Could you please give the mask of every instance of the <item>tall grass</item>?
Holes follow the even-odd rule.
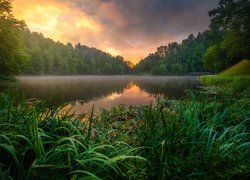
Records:
[[[146,159],[137,155],[137,149],[132,147],[124,142],[115,141],[111,143],[107,138],[104,142],[105,136],[102,132],[97,132],[94,138],[94,129],[90,124],[96,120],[93,116],[93,111],[89,116],[89,123],[85,124],[81,122],[82,117],[76,117],[72,115],[62,115],[60,109],[49,107],[44,102],[29,103],[24,100],[12,95],[1,94],[0,99],[0,126],[1,130],[0,141],[0,176],[9,179],[35,179],[67,179],[72,178],[74,179],[83,177],[87,179],[110,179],[114,178],[118,179],[125,178],[130,172],[135,163],[145,163]]]
[[[187,178],[214,178],[218,177],[222,178],[235,177],[239,176],[246,177],[249,172],[249,160],[248,156],[249,150],[249,134],[246,130],[249,119],[249,105],[242,102],[235,102],[223,99],[210,99],[206,97],[198,100],[194,98],[191,100],[182,101],[173,103],[169,102],[161,103],[154,107],[150,106],[143,108],[138,118],[146,120],[140,129],[136,130],[143,146],[150,147],[144,152],[143,156],[148,157],[150,160],[151,177],[158,179]],[[150,118],[150,124],[147,123]]]
[[[118,106],[109,111],[103,109],[98,115],[91,112],[78,117],[68,114],[62,114],[61,108],[51,107],[43,102],[30,102],[9,93],[0,95],[0,179],[130,179],[179,179],[190,178],[198,179],[203,178],[207,179],[222,178],[230,179],[239,178],[247,178],[250,172],[249,155],[250,144],[249,139],[250,104],[249,99],[235,99],[229,94],[215,96],[192,94],[187,99],[176,101],[160,100],[154,105],[138,107],[130,107]],[[89,119],[84,123],[80,120],[84,117]]]

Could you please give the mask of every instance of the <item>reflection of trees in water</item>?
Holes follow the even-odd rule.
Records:
[[[130,81],[126,79],[110,78],[97,78],[91,77],[93,78],[89,78],[63,79],[33,79],[21,81],[19,90],[24,93],[27,98],[35,98],[44,99],[54,103],[55,104],[59,104],[64,102],[68,102],[78,100],[82,100],[83,102],[87,102],[104,97],[111,95],[113,93],[118,93],[118,94],[122,93],[129,83]]]
[[[60,104],[66,102],[70,102],[78,100],[82,103],[88,102],[92,100],[95,100],[112,95],[114,93],[121,94],[125,89],[129,89],[136,85],[142,90],[146,92],[151,96],[156,97],[163,96],[171,98],[178,98],[183,96],[185,90],[190,89],[194,89],[198,85],[198,81],[194,79],[190,78],[182,77],[162,77],[128,76],[81,76],[77,77],[34,77],[36,78],[29,77],[25,78],[21,78],[20,83],[19,91],[24,93],[27,98],[33,98],[44,99],[54,103],[55,104]]]
[[[162,79],[152,78],[154,79],[147,79],[141,80],[143,79],[134,80],[133,83],[135,83],[141,89],[145,91],[154,97],[161,97],[178,98],[182,97],[185,93],[186,90],[195,89],[199,84],[199,82],[197,80],[188,78],[182,78],[164,79],[166,80]]]
[[[126,87],[125,89],[131,89],[134,85],[132,81],[129,81],[129,82]]]

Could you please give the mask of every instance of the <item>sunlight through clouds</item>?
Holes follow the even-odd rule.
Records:
[[[75,23],[76,25],[76,27],[81,28],[88,28],[95,31],[99,31],[100,29],[100,27],[97,23],[93,22],[92,22],[86,18],[80,18],[82,19],[77,19]]]
[[[115,56],[120,55],[134,63],[138,63],[140,59],[144,58],[150,53],[154,52],[158,46],[164,45],[175,41],[179,42],[190,34],[205,30],[208,26],[209,22],[209,18],[207,14],[208,10],[215,6],[218,0],[213,0],[204,2],[193,0],[174,1],[174,0],[165,1],[159,0],[141,0],[140,3],[136,1],[130,0],[125,1],[121,0],[24,0],[15,0],[13,3],[13,10],[14,14],[17,18],[22,19],[26,22],[31,31],[39,32],[56,41],[60,41],[64,43],[70,42],[74,44],[79,42],[90,47],[94,47],[107,52]]]
[[[115,56],[119,55],[120,53],[120,52],[112,47],[110,47],[106,49],[106,53],[107,52]]]

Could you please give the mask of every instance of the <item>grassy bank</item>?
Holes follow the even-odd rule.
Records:
[[[227,91],[232,92],[235,94],[243,94],[249,96],[250,90],[250,75],[248,76],[228,76],[212,75],[208,75],[206,76],[201,76],[199,79],[203,85],[211,86],[213,87],[217,87],[218,90],[223,91]]]
[[[221,76],[250,76],[250,60],[242,60],[242,61],[221,72],[218,74]]]
[[[241,96],[245,98],[249,98],[250,96],[250,60],[242,60],[242,61],[232,66],[216,75],[212,75],[200,76],[199,79],[202,84],[207,86],[211,89],[212,86],[212,89],[218,92],[224,92],[226,91],[231,93],[235,95],[236,96]]]
[[[60,108],[51,107],[43,102],[28,102],[21,97],[17,98],[16,95],[2,93],[0,97],[0,179],[18,179],[77,179],[81,178],[90,179],[163,179],[196,178],[212,179],[217,178],[245,178],[250,174],[249,139],[250,102],[246,99],[235,99],[226,95],[213,96],[213,97],[196,94],[180,101],[173,101],[161,100],[155,106],[131,107],[127,108],[120,106],[108,111],[104,110],[98,114],[88,113],[78,117],[66,114],[61,114]],[[82,123],[82,119],[88,119],[88,123]]]

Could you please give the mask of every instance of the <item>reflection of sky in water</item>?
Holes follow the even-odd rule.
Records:
[[[113,93],[110,95],[97,100],[95,100],[85,103],[78,101],[78,100],[74,103],[69,104],[66,108],[72,108],[71,111],[77,114],[81,114],[83,112],[88,112],[92,110],[93,104],[96,111],[100,110],[102,108],[109,109],[118,105],[145,105],[155,101],[156,97],[151,96],[146,92],[140,89],[138,86],[131,83],[131,85],[126,88],[122,93]]]
[[[183,98],[186,90],[195,89],[199,84],[196,77],[164,76],[90,76],[41,76],[39,77],[18,77],[20,83],[16,84],[12,84],[11,88],[16,87],[19,92],[24,94],[27,99],[34,98],[45,100],[54,105],[60,105],[64,103],[69,103],[68,108],[73,107],[72,111],[78,113],[90,111],[94,105],[96,111],[102,108],[110,109],[110,108],[121,104],[128,105],[144,105],[155,101],[156,97],[165,97],[169,99],[178,99]]]

